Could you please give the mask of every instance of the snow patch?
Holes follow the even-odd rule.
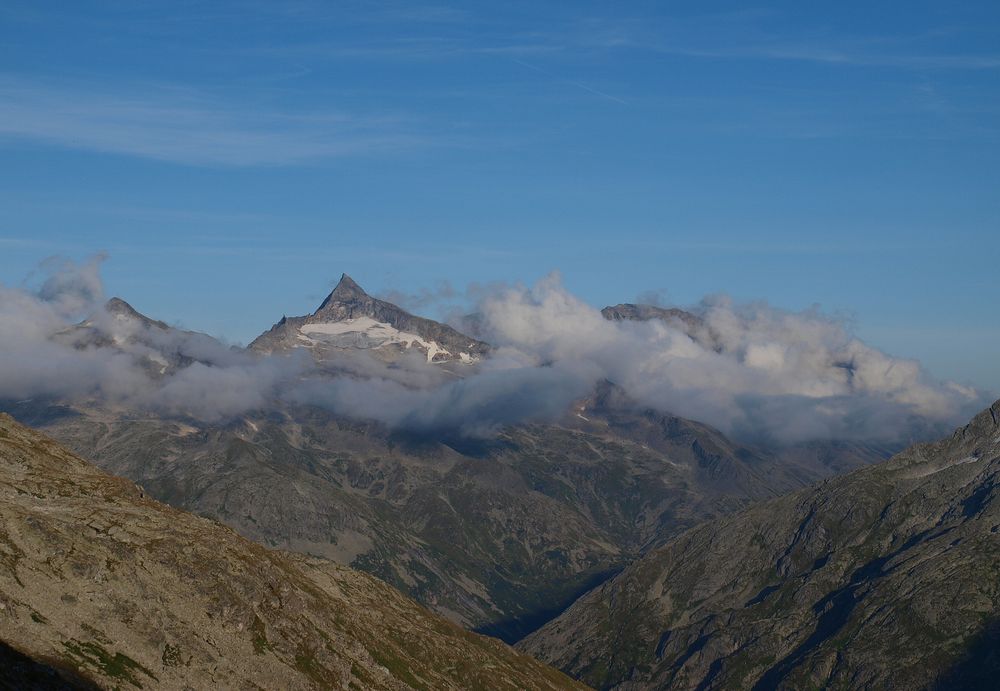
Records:
[[[451,353],[433,341],[425,341],[417,334],[401,331],[386,323],[379,322],[369,317],[360,317],[336,322],[316,323],[307,323],[300,328],[298,338],[311,344],[318,342],[330,343],[342,347],[369,348],[378,348],[391,344],[400,344],[406,348],[419,347],[425,350],[428,363],[433,361],[439,353],[450,357]],[[469,355],[464,353],[460,355],[465,362]]]
[[[169,362],[159,353],[155,352],[148,353],[148,358],[155,364],[159,365],[159,374],[164,374],[167,370],[169,366]]]

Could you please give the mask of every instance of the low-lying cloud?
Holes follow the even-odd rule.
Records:
[[[474,334],[498,347],[477,375],[430,390],[410,390],[383,379],[343,382],[311,388],[312,400],[345,414],[377,419],[394,426],[423,429],[450,427],[477,434],[519,421],[556,419],[603,379],[617,383],[639,405],[705,422],[739,438],[782,444],[817,439],[900,441],[931,436],[961,422],[989,402],[980,391],[931,378],[916,361],[889,356],[854,337],[844,322],[816,310],[789,312],[760,303],[740,305],[723,296],[709,297],[690,311],[695,318],[614,322],[566,290],[556,274],[530,286],[496,288],[480,300]]]
[[[264,407],[276,399],[284,386],[309,370],[308,358],[299,352],[285,358],[258,358],[202,334],[145,325],[136,319],[126,319],[105,310],[99,268],[102,256],[80,265],[45,263],[42,268],[50,274],[35,291],[0,286],[0,399],[13,400],[47,398],[98,402],[102,404],[215,421]]]
[[[712,424],[731,434],[794,441],[815,438],[894,439],[908,436],[927,424],[955,424],[986,401],[981,394],[964,386],[932,380],[916,361],[891,357],[853,337],[843,322],[813,310],[795,313],[776,309],[763,303],[739,305],[724,297],[710,297],[692,310],[698,320],[609,321],[596,309],[568,293],[554,274],[530,288],[512,287],[485,300],[481,306],[483,332],[487,339],[533,357],[536,362],[586,362],[625,390],[640,404]]]
[[[739,437],[787,443],[813,439],[841,439],[899,441],[932,434],[960,422],[987,402],[980,392],[929,377],[916,361],[891,357],[854,338],[845,324],[818,311],[788,312],[759,303],[741,306],[724,297],[709,298],[691,310],[696,318],[613,322],[566,290],[555,274],[530,287],[494,287],[479,299],[476,335],[495,345],[493,354],[463,378],[415,353],[389,365],[361,351],[349,351],[320,370],[306,352],[264,356],[233,348],[205,335],[143,323],[104,309],[99,257],[81,265],[48,263],[46,276],[35,290],[0,287],[0,400],[47,398],[83,402],[214,422],[290,404],[316,405],[353,419],[378,421],[391,427],[431,434],[491,435],[509,424],[556,420],[604,379],[621,386],[637,405],[705,422]]]

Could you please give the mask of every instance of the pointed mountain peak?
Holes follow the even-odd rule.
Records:
[[[394,344],[404,344],[407,349],[420,342],[435,361],[450,360],[474,361],[489,353],[491,346],[461,333],[448,325],[414,315],[396,305],[369,295],[348,274],[343,274],[337,285],[313,314],[302,317],[285,318],[250,344],[249,349],[267,352],[301,346],[304,338],[308,343],[341,341],[348,344],[342,348],[376,348],[388,338],[395,338]],[[331,328],[339,322],[352,322],[366,317],[367,322]],[[367,345],[369,341],[377,341],[375,346]],[[376,330],[370,335],[366,328]]]
[[[348,274],[344,273],[337,285],[322,303],[317,311],[321,311],[331,304],[341,302],[347,302],[364,298],[371,298]]]
[[[132,317],[141,317],[143,316],[124,300],[118,297],[111,297],[105,304],[105,310],[111,314],[131,316]]]
[[[166,323],[152,319],[134,309],[131,305],[124,300],[118,297],[113,297],[104,304],[105,311],[112,315],[117,316],[124,317],[137,320],[148,326],[153,326],[160,329],[166,329],[170,328]]]
[[[355,290],[364,292],[358,284],[346,273],[343,273],[335,289],[336,290]]]

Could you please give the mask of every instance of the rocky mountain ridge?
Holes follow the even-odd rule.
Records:
[[[521,648],[600,689],[940,688],[993,688],[1000,664],[996,651],[1000,638],[1000,414],[1000,400],[946,440],[915,446],[889,460],[691,529],[656,549],[592,592],[520,644]]]
[[[616,305],[603,308],[601,312],[605,319],[612,321],[648,321],[654,319],[668,322],[677,321],[688,327],[699,327],[703,322],[701,318],[691,312],[678,308],[666,308],[649,304],[621,303]]]
[[[240,357],[241,349],[229,347],[209,335],[172,326],[142,314],[126,301],[118,297],[112,297],[89,318],[53,335],[53,340],[78,350],[103,349],[119,353],[129,352],[142,366],[149,376],[157,378],[174,373],[195,363],[209,364],[219,357]]]

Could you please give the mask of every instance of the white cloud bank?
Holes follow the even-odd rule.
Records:
[[[171,329],[148,328],[136,320],[121,319],[105,311],[99,268],[103,256],[81,265],[48,263],[42,267],[51,273],[36,292],[0,286],[0,399],[52,398],[72,401],[87,400],[140,410],[189,416],[214,421],[266,406],[278,396],[282,387],[306,370],[305,357],[261,359],[230,348],[206,335]],[[86,329],[76,328],[82,316],[89,316]]]
[[[641,404],[714,425],[731,434],[793,441],[811,438],[868,438],[895,439],[908,436],[923,424],[955,424],[986,402],[980,393],[953,383],[933,381],[916,361],[895,358],[869,346],[851,335],[844,323],[814,311],[795,313],[772,308],[765,304],[739,305],[724,297],[707,298],[694,311],[701,320],[694,327],[678,321],[609,322],[598,311],[564,290],[557,276],[550,276],[531,288],[511,288],[484,300],[482,308],[486,339],[531,358],[533,362],[586,363],[623,388]]]
[[[760,304],[738,305],[724,298],[707,299],[695,309],[696,323],[612,321],[568,292],[554,274],[532,287],[496,288],[480,301],[480,335],[497,346],[495,352],[472,375],[456,380],[420,357],[406,358],[390,367],[359,352],[346,354],[337,364],[340,374],[319,373],[305,353],[264,357],[233,349],[204,335],[145,326],[104,311],[98,258],[83,265],[48,265],[49,276],[36,291],[0,287],[0,399],[46,398],[84,400],[159,414],[188,416],[211,422],[290,403],[319,405],[344,416],[426,433],[488,435],[509,424],[557,419],[604,378],[622,386],[639,405],[712,424],[738,437],[784,442],[823,438],[898,441],[929,435],[960,422],[987,402],[980,392],[930,378],[915,361],[893,358],[854,338],[843,324],[816,311],[791,313]],[[84,315],[91,315],[87,331],[74,327]]]

